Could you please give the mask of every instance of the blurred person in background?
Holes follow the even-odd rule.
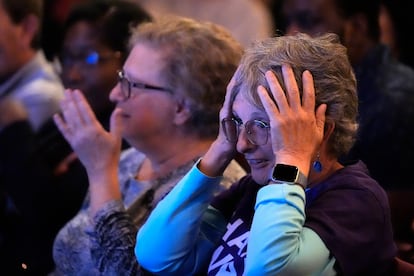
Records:
[[[157,18],[165,15],[172,14],[189,17],[199,20],[212,22],[220,25],[228,29],[231,33],[244,47],[248,46],[257,39],[261,39],[272,36],[274,27],[271,15],[269,11],[262,1],[254,0],[217,0],[213,1],[185,0],[136,0]]]
[[[43,14],[44,12],[42,27],[42,33],[41,37],[42,47],[45,53],[46,58],[54,63],[57,68],[60,68],[58,57],[61,48],[64,35],[64,25],[69,13],[73,6],[85,0],[44,0],[44,5]]]
[[[382,3],[380,13],[381,41],[385,44],[389,46],[395,57],[412,68],[414,68],[414,55],[413,51],[414,45],[413,39],[409,35],[414,26],[412,16],[411,2],[408,0],[381,0]]]
[[[37,132],[33,131],[24,108],[17,105],[8,105],[9,113],[4,117],[0,116],[3,130],[0,134],[0,183],[5,190],[6,200],[2,201],[4,217],[2,228],[4,243],[0,250],[5,264],[2,269],[12,275],[23,273],[35,275],[41,275],[53,270],[52,246],[56,233],[80,208],[88,187],[88,181],[86,172],[69,145],[60,133],[52,120],[46,121]],[[118,80],[117,74],[128,54],[128,43],[132,27],[137,24],[151,20],[150,15],[138,5],[127,1],[107,0],[103,1],[91,0],[73,8],[70,13],[65,24],[62,46],[60,54],[62,69],[61,76],[65,87],[82,89],[90,101],[102,125],[108,128],[110,115],[115,105],[109,100],[109,93]],[[128,147],[127,143],[123,143],[123,148]]]
[[[385,189],[413,188],[414,184],[406,180],[410,178],[411,159],[414,152],[414,142],[411,138],[414,134],[414,72],[412,68],[403,64],[394,57],[388,47],[380,42],[381,31],[379,26],[380,0],[283,0],[283,19],[286,29],[282,31],[287,34],[293,34],[299,31],[313,35],[317,35],[325,32],[333,32],[339,35],[342,43],[347,47],[349,57],[356,75],[359,100],[359,118],[360,128],[356,142],[348,155],[342,158],[343,162],[361,159],[366,163],[371,174]]]
[[[53,67],[46,59],[43,52],[40,47],[40,40],[43,4],[42,0],[0,0],[0,109],[2,120],[0,123],[3,125],[7,124],[8,107],[10,106],[9,102],[14,101],[23,106],[27,113],[28,119],[33,129],[36,130],[59,109],[59,103],[63,96],[63,87],[59,78]]]

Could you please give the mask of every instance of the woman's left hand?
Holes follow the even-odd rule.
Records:
[[[96,175],[98,176],[106,170],[111,169],[116,169],[118,165],[121,146],[121,137],[119,124],[115,123],[117,110],[115,110],[111,118],[111,132],[107,132],[102,126],[96,118],[91,108],[80,90],[65,90],[65,97],[61,104],[62,111],[62,115],[56,114],[54,117],[55,122],[62,133],[73,149],[88,172],[89,177]]]
[[[304,71],[302,76],[303,90],[302,100],[301,102],[298,86],[296,82],[292,68],[284,64],[282,67],[283,80],[286,88],[286,94],[283,90],[278,80],[272,71],[268,71],[265,75],[275,102],[271,98],[268,91],[262,86],[258,86],[258,92],[267,113],[270,119],[272,146],[275,156],[275,162],[299,166],[298,167],[306,176],[309,172],[311,160],[313,156],[320,146],[323,138],[325,120],[326,104],[322,104],[315,110],[315,92],[313,78],[309,71]]]

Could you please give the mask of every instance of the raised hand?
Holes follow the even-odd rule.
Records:
[[[322,142],[324,129],[326,105],[324,104],[320,105],[315,112],[315,93],[313,79],[311,73],[308,71],[303,72],[302,78],[303,84],[303,94],[301,102],[298,86],[291,67],[284,65],[282,68],[283,80],[287,91],[285,93],[282,88],[273,72],[270,71],[266,72],[266,79],[276,103],[272,101],[267,90],[262,86],[258,87],[258,91],[262,102],[270,119],[271,130],[272,146],[275,155],[276,163],[284,163],[296,165],[306,174],[309,172],[310,163],[312,157]]]
[[[228,141],[223,131],[221,123],[224,118],[228,118],[232,117],[232,98],[231,92],[234,86],[235,82],[235,78],[236,72],[233,76],[228,85],[224,102],[219,114],[220,120],[219,134],[208,150],[199,166],[200,170],[204,172],[206,175],[213,176],[221,175],[224,171],[227,166],[230,162],[235,156],[236,152],[236,142],[232,142]]]
[[[121,144],[120,126],[117,119],[117,110],[114,111],[111,118],[111,132],[107,132],[97,120],[91,108],[80,90],[65,90],[65,97],[61,104],[62,114],[55,114],[54,121],[87,170],[89,176],[93,176],[94,174],[98,174],[112,166],[117,167],[119,159]]]
[[[222,120],[226,118],[231,118],[233,117],[232,108],[232,90],[235,84],[235,76],[237,72],[233,75],[233,76],[228,85],[227,84],[227,88],[224,102],[219,115],[220,119],[220,123],[219,134],[217,140],[221,142],[228,148],[230,152],[235,152],[236,150],[236,142],[232,142],[228,141],[224,133],[223,128],[221,124]]]

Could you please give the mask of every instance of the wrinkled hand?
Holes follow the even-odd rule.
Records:
[[[230,142],[227,140],[221,125],[222,118],[227,118],[232,117],[232,105],[231,92],[234,86],[235,82],[234,74],[227,87],[225,99],[219,115],[220,121],[219,129],[219,133],[216,139],[212,144],[200,163],[198,168],[205,174],[213,177],[214,176],[222,175],[225,169],[230,162],[235,156],[236,152],[236,143]]]
[[[82,93],[78,90],[65,90],[65,96],[61,104],[62,115],[54,114],[54,121],[65,138],[71,146],[88,172],[89,176],[103,172],[106,170],[117,168],[120,154],[121,144],[121,126],[119,121],[118,110],[114,111],[111,117],[111,131],[107,132],[97,120],[90,106]]]
[[[219,114],[220,121],[219,134],[216,141],[217,142],[221,145],[223,151],[228,152],[233,156],[236,152],[236,142],[232,142],[228,141],[224,133],[221,123],[224,118],[231,118],[233,117],[232,108],[232,98],[231,100],[232,93],[231,93],[233,88],[235,84],[235,76],[237,72],[233,75],[233,76],[228,85],[227,86],[225,98],[224,102]]]
[[[270,119],[271,130],[272,146],[276,159],[276,163],[284,163],[298,166],[303,172],[308,173],[312,157],[319,148],[322,142],[324,130],[325,118],[326,104],[319,105],[315,113],[315,93],[313,79],[311,73],[308,71],[303,72],[302,78],[303,84],[303,94],[301,103],[299,91],[293,72],[290,66],[282,66],[283,80],[287,91],[285,94],[273,72],[270,71],[266,72],[266,79],[268,83],[276,104],[272,101],[266,89],[262,85],[258,89],[259,95],[268,115]]]

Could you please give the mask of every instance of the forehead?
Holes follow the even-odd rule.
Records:
[[[75,23],[68,28],[64,38],[64,47],[68,47],[76,45],[89,44],[96,44],[98,43],[98,39],[95,30],[92,25],[88,22],[84,21],[80,21]]]
[[[233,103],[232,104],[232,110],[234,115],[245,121],[253,119],[267,119],[268,117],[265,111],[265,110],[260,109],[256,106],[249,102],[242,94],[238,93],[234,99]]]
[[[161,76],[165,67],[165,56],[162,50],[158,48],[147,45],[143,43],[136,43],[132,49],[124,65],[124,69],[130,77],[134,77],[135,75],[140,78],[141,77],[149,77],[152,79],[156,77]]]

